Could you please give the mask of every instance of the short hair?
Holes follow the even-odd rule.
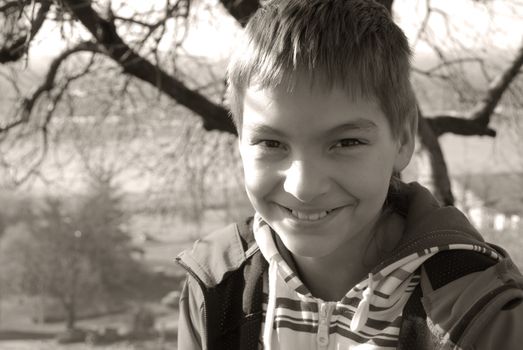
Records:
[[[268,0],[249,20],[232,55],[228,69],[228,99],[233,120],[240,133],[243,114],[243,102],[246,90],[255,85],[264,88],[284,87],[291,91],[298,77],[307,77],[312,84],[322,83],[327,88],[338,86],[343,88],[352,96],[377,98],[381,108],[388,119],[394,136],[399,137],[407,126],[414,135],[417,127],[417,115],[416,100],[410,81],[410,63],[411,51],[405,34],[393,21],[389,12],[385,7],[373,0]]]

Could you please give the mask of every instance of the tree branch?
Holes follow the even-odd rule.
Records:
[[[504,93],[508,88],[513,80],[517,77],[523,65],[523,40],[516,55],[507,69],[491,82],[485,97],[483,99],[473,110],[471,114],[472,119],[476,120],[481,123],[486,127],[490,121],[491,116],[502,97]]]
[[[428,123],[437,138],[445,133],[450,133],[465,136],[483,136],[496,137],[496,131],[488,126],[483,124],[483,122],[476,119],[470,119],[448,114],[444,114],[434,117],[426,118]]]
[[[15,1],[9,2],[1,6],[0,7],[0,13],[6,13],[12,9],[15,8],[22,8],[27,5],[29,1],[27,0],[23,1]]]
[[[65,0],[63,1],[78,19],[95,38],[99,45],[103,47],[106,54],[120,64],[125,72],[156,87],[174,99],[179,103],[199,115],[203,121],[203,127],[207,130],[219,130],[235,134],[236,130],[226,108],[211,101],[199,93],[188,88],[181,82],[168,74],[160,68],[139,55],[128,46],[117,33],[114,23],[100,17],[91,6],[89,0]]]
[[[38,148],[39,156],[22,176],[14,180],[15,185],[20,185],[24,183],[36,173],[46,158],[49,146],[48,126],[52,118],[60,100],[70,84],[75,80],[85,75],[89,70],[92,64],[92,59],[85,69],[80,73],[70,77],[65,81],[51,100],[45,111],[45,116],[42,125],[40,126],[41,138],[41,144]]]
[[[46,75],[45,79],[41,85],[34,90],[31,96],[27,97],[22,100],[20,114],[19,118],[3,126],[0,126],[0,134],[19,125],[28,122],[34,106],[36,102],[42,94],[51,90],[55,85],[55,78],[59,68],[63,61],[73,54],[79,52],[84,51],[99,52],[98,47],[95,43],[89,42],[83,42],[63,52],[52,61]]]
[[[236,19],[242,27],[246,24],[248,20],[252,15],[260,6],[260,0],[219,0],[232,17]]]
[[[523,41],[522,44],[510,65],[492,81],[484,97],[471,111],[460,117],[452,113],[438,114],[427,119],[436,136],[440,136],[446,133],[453,133],[459,135],[470,136],[474,135],[496,137],[496,131],[488,126],[492,116],[503,95],[520,72],[523,65]]]
[[[0,63],[4,63],[16,61],[22,57],[27,50],[30,42],[38,32],[46,18],[47,14],[49,11],[51,5],[51,1],[47,0],[41,0],[40,3],[41,5],[39,9],[37,14],[31,24],[31,28],[28,34],[21,36],[15,40],[10,46],[0,48]],[[25,6],[22,4],[15,2],[18,6]],[[3,8],[7,8],[6,11],[9,4],[5,4]]]

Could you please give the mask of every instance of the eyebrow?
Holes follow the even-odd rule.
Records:
[[[357,120],[339,125],[328,131],[328,133],[334,134],[352,130],[370,132],[374,131],[378,127],[373,121],[365,119],[357,119]]]
[[[268,134],[283,137],[285,136],[285,133],[281,131],[267,125],[263,124],[259,124],[255,123],[256,124],[247,124],[243,125],[246,126],[251,134],[258,135],[266,135]]]
[[[348,131],[357,131],[372,132],[378,127],[373,121],[365,119],[357,119],[357,120],[339,125],[333,128],[326,131],[325,134],[339,134]],[[280,137],[284,137],[287,135],[285,133],[272,127],[268,125],[264,124],[252,123],[254,124],[244,124],[248,129],[250,133],[256,136],[261,135],[272,135]]]

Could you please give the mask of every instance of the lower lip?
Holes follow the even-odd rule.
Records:
[[[279,205],[278,206],[283,212],[286,217],[287,221],[294,226],[308,227],[322,225],[331,220],[343,209],[347,206],[339,207],[331,211],[324,217],[320,219],[316,220],[306,220],[300,219],[292,214],[289,210]]]

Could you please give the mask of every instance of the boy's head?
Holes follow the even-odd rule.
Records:
[[[299,77],[305,77],[313,84],[322,85],[326,90],[335,86],[343,88],[350,97],[375,97],[388,120],[394,136],[400,137],[405,128],[414,133],[417,127],[416,100],[409,80],[410,64],[410,51],[408,42],[403,32],[394,24],[390,15],[383,6],[372,0],[271,0],[255,13],[247,25],[230,62],[228,75],[229,85],[228,96],[233,119],[241,135],[245,91],[251,86],[266,88],[282,87],[291,91]]]
[[[409,79],[409,48],[405,36],[392,22],[388,13],[381,5],[369,0],[272,0],[256,13],[247,25],[244,39],[231,62],[229,73],[229,99],[240,137],[240,151],[243,163],[247,193],[256,211],[278,234],[287,248],[297,256],[325,256],[341,249],[345,255],[349,246],[372,231],[381,213],[393,173],[401,171],[409,162],[413,149],[413,138],[416,125],[416,105]]]

